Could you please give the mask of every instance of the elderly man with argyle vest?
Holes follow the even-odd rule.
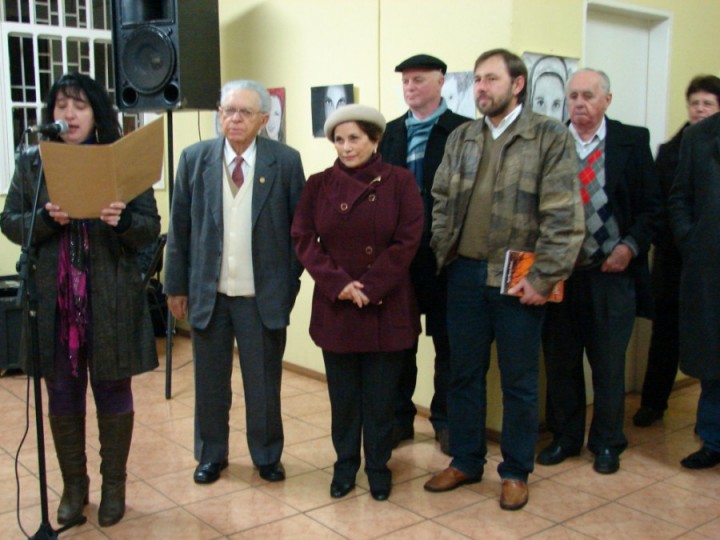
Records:
[[[543,343],[547,376],[547,424],[553,435],[552,443],[538,454],[537,462],[543,465],[554,465],[580,453],[584,442],[586,406],[583,357],[586,352],[592,371],[594,402],[587,447],[594,455],[594,471],[610,475],[619,469],[619,456],[628,444],[623,432],[625,357],[636,315],[649,315],[651,303],[647,254],[660,220],[661,211],[660,194],[649,144],[649,131],[644,128],[626,125],[606,117],[605,113],[612,100],[609,77],[601,71],[587,68],[575,73],[568,83],[567,100],[570,118],[570,131],[574,138],[579,166],[578,180],[585,211],[585,239],[573,272],[565,284],[565,301],[548,307],[544,328]]]

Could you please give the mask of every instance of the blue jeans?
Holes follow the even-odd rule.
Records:
[[[701,379],[701,394],[699,400],[697,414],[697,432],[705,447],[716,452],[720,452],[720,380]]]
[[[503,416],[501,442],[503,461],[498,468],[500,477],[526,480],[534,465],[534,451],[538,430],[538,382],[540,341],[545,308],[541,306],[526,306],[520,303],[518,298],[501,295],[498,288],[486,286],[488,262],[461,258],[448,267],[448,327],[451,355],[451,377],[448,399],[450,450],[453,460],[451,465],[472,476],[482,476],[487,451],[486,438],[486,378],[491,356],[491,343],[496,342],[503,397]]]

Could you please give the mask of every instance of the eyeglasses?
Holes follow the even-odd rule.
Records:
[[[249,120],[251,119],[261,111],[254,111],[247,109],[240,109],[233,107],[219,107],[225,117],[234,117],[237,113],[244,120]]]

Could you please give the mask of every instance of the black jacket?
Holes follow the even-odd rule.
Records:
[[[652,276],[653,288],[657,309],[659,304],[670,303],[674,305],[678,304],[680,275],[682,263],[680,254],[673,235],[667,206],[670,192],[678,167],[681,142],[684,132],[690,123],[686,123],[668,142],[660,145],[655,162],[663,209],[662,219],[654,240],[655,249],[653,256]]]
[[[112,227],[97,219],[88,220],[91,261],[89,275],[89,293],[92,335],[89,367],[94,379],[105,381],[118,380],[154,369],[158,364],[154,335],[145,290],[136,260],[137,250],[156,241],[160,231],[160,222],[153,190],[148,189],[128,203],[123,215],[130,217],[125,227]],[[43,208],[49,199],[47,188],[44,184],[40,192],[33,246],[38,253],[35,274],[39,306],[37,315],[42,375],[50,377],[54,374],[57,330],[57,280],[61,233],[63,229],[49,217]],[[36,146],[18,158],[16,168],[0,219],[1,231],[13,242],[20,244],[23,234],[27,235],[36,188],[36,181],[41,162]],[[32,366],[26,364],[22,366],[27,374],[32,374]],[[88,186],[92,186],[93,178],[87,178]],[[27,359],[21,356],[21,364]]]
[[[424,220],[423,234],[420,247],[411,267],[411,275],[421,313],[426,313],[426,331],[428,335],[446,334],[445,313],[446,295],[445,274],[437,275],[435,257],[429,245],[430,239],[431,214],[433,203],[431,191],[435,173],[441,162],[446,142],[451,132],[459,126],[471,120],[447,109],[438,119],[430,133],[425,151],[423,167],[423,184],[421,191],[424,207]],[[405,122],[407,114],[389,122],[379,148],[383,161],[401,167],[407,167],[407,128]]]
[[[656,173],[649,146],[649,131],[645,128],[627,125],[607,118],[606,156],[605,160],[606,190],[612,211],[618,222],[621,236],[631,236],[637,243],[640,252],[632,260],[630,268],[635,277],[637,301],[637,316],[651,317],[653,310],[653,304],[648,263],[648,252],[661,220],[662,208]]]

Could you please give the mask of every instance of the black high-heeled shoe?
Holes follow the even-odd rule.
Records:
[[[342,498],[355,488],[355,484],[351,482],[332,481],[330,488],[330,493],[331,497],[336,498]]]
[[[389,497],[391,490],[390,486],[389,488],[371,489],[371,496],[377,501],[386,501]]]

